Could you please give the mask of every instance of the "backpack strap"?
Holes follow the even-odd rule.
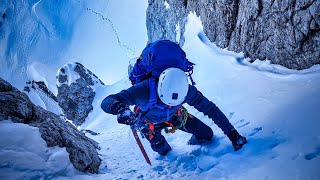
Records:
[[[172,107],[173,106],[164,106],[157,104],[157,83],[155,78],[152,77],[148,79],[149,83],[149,102],[144,106],[140,106],[140,111],[142,111],[138,114],[138,118],[142,120],[143,116],[149,112],[152,108],[156,107],[163,110],[164,115],[168,116],[167,117],[167,121],[169,121],[170,111],[170,109],[178,109],[180,105]],[[161,118],[161,114],[159,114],[158,117],[158,121],[161,122],[162,122]]]
[[[156,105],[157,101],[156,86],[156,82],[155,78],[150,78],[148,79],[149,83],[149,92],[150,96],[149,97],[149,101],[145,106],[141,106],[140,109],[144,112],[146,112],[153,108]]]

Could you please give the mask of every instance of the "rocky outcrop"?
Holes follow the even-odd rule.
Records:
[[[63,120],[57,115],[33,104],[25,93],[22,93],[7,82],[0,78],[0,120],[8,119],[18,123],[24,123],[34,127],[38,127],[42,137],[46,142],[49,147],[57,146],[62,147],[66,147],[70,160],[76,169],[84,172],[97,173],[101,162],[96,149],[100,149],[97,143],[91,139],[87,137],[83,133],[79,131],[71,124]]]
[[[183,38],[179,38],[183,33],[186,20],[189,13],[194,11],[200,17],[204,27],[204,31],[208,38],[218,46],[224,48],[237,52],[243,52],[246,57],[250,57],[252,61],[258,59],[263,60],[268,59],[273,63],[282,65],[289,68],[296,69],[301,69],[308,68],[315,64],[320,64],[320,1],[314,0],[285,0],[281,1],[275,0],[204,0],[200,1],[194,0],[185,0],[181,1],[175,0],[149,0],[149,6],[147,10],[147,28],[149,41],[152,42],[158,39],[168,39],[176,41],[182,45],[184,41]],[[182,32],[177,34],[176,27],[178,24]],[[170,7],[166,7],[164,2],[168,3]]]
[[[67,119],[71,120],[75,125],[81,125],[85,120],[88,115],[93,109],[92,103],[94,99],[96,86],[104,85],[102,81],[98,79],[96,75],[95,75],[89,70],[79,63],[68,63],[58,71],[57,76],[57,81],[58,93],[57,97],[60,107],[62,108]]]
[[[186,9],[187,5],[185,1],[178,1],[180,0],[172,1],[166,1],[170,4],[167,8],[163,0],[149,0],[149,5],[147,9],[146,20],[147,31],[148,35],[148,41],[153,42],[160,39],[167,39],[172,41],[177,42],[182,46],[184,43],[184,38],[183,34],[184,34],[187,14]]]
[[[32,80],[27,82],[24,88],[24,92],[30,97],[30,99],[34,100],[33,102],[37,105],[39,105],[45,109],[54,113],[62,117],[64,116],[62,110],[58,104],[58,102],[57,98],[53,93],[47,86],[44,81],[36,81]]]
[[[24,86],[24,91],[28,92],[28,94],[31,90],[29,89],[40,90],[43,92],[50,98],[56,102],[57,102],[57,97],[54,95],[43,81],[36,81],[32,80],[27,82],[25,88]]]

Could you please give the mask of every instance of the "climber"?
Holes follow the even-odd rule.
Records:
[[[235,151],[239,150],[246,142],[246,138],[241,136],[217,106],[206,98],[194,85],[195,84],[191,76],[194,64],[188,61],[184,52],[179,45],[167,40],[162,40],[149,44],[145,48],[130,73],[130,79],[133,85],[129,88],[118,93],[107,96],[101,103],[101,108],[106,112],[117,116],[118,123],[129,125],[138,124],[139,129],[150,143],[153,150],[164,156],[172,149],[165,138],[161,133],[162,129],[173,134],[177,129],[193,134],[188,142],[189,145],[202,145],[209,144],[212,140],[213,136],[213,132],[211,128],[196,117],[190,114],[182,105],[186,103],[208,116],[218,125],[231,141]],[[135,106],[133,111],[129,108],[130,104]],[[189,76],[193,85],[189,85],[188,76]]]

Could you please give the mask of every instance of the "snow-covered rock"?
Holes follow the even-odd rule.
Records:
[[[32,80],[27,82],[24,88],[24,92],[28,95],[31,101],[35,104],[40,106],[45,109],[54,113],[58,115],[63,116],[63,113],[61,108],[59,107],[57,98],[54,94],[47,86],[45,82],[41,81],[36,81]]]
[[[175,1],[173,0],[164,2],[160,0],[151,1],[149,0],[149,3],[147,11],[147,17],[146,24],[148,32],[148,41],[153,42],[160,39],[166,39],[178,42],[181,46],[185,43],[185,39],[183,35],[185,31],[185,25],[187,20],[187,16],[188,12],[186,10],[187,5],[187,1]]]
[[[97,173],[101,162],[96,149],[100,149],[97,143],[91,139],[87,137],[83,133],[79,131],[71,124],[63,120],[57,115],[33,104],[25,93],[23,93],[4,80],[0,78],[0,106],[2,107],[0,110],[0,120],[11,120],[14,122],[24,123],[34,127],[38,127],[42,137],[46,142],[49,147],[57,146],[62,147],[66,147],[70,160],[76,169],[86,172]],[[16,159],[11,159],[13,163]]]
[[[95,75],[89,70],[85,68],[82,64],[78,63],[68,63],[58,70],[57,77],[56,75],[57,81],[58,93],[57,98],[58,102],[64,113],[67,119],[71,120],[74,124],[78,126],[82,124],[85,120],[88,115],[93,109],[92,103],[94,99],[96,93],[95,91],[105,84]]]
[[[69,154],[67,152],[65,147],[48,147],[45,141],[41,137],[41,133],[39,132],[39,128],[20,123],[13,123],[12,121],[4,120],[0,122],[0,179],[50,179],[57,176],[65,176],[69,177],[79,173],[74,167],[68,158]]]

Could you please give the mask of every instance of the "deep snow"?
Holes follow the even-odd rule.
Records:
[[[0,179],[39,179],[43,178],[45,179],[62,176],[71,176],[79,173],[72,165],[69,159],[69,155],[65,148],[54,147],[48,148],[45,141],[42,139],[38,128],[19,123],[13,123],[7,120],[0,121]]]
[[[185,43],[183,47],[187,54],[189,60],[196,63],[193,77],[197,84],[197,88],[209,99],[218,105],[238,130],[248,138],[248,143],[240,151],[234,152],[230,142],[218,127],[209,119],[191,107],[187,106],[188,110],[207,124],[213,129],[215,136],[213,144],[204,146],[191,146],[186,144],[191,135],[180,131],[173,134],[165,135],[173,150],[166,156],[161,156],[151,150],[147,141],[141,139],[152,162],[152,167],[146,163],[134,139],[129,127],[117,124],[115,116],[105,114],[100,108],[100,103],[105,96],[131,86],[126,76],[128,60],[138,55],[146,42],[145,30],[137,29],[145,26],[145,15],[137,15],[131,11],[120,17],[119,12],[115,10],[116,2],[109,1],[105,2],[98,1],[87,4],[91,8],[77,21],[76,30],[68,43],[70,47],[64,56],[66,60],[79,61],[110,86],[99,87],[93,105],[95,110],[90,113],[86,121],[79,129],[88,129],[101,134],[95,136],[86,134],[99,143],[102,148],[99,152],[103,162],[100,168],[101,174],[96,175],[79,173],[67,168],[68,173],[63,174],[57,179],[196,179],[319,179],[320,153],[319,109],[320,103],[320,69],[319,65],[303,71],[292,70],[276,65],[272,65],[267,61],[256,61],[252,64],[241,58],[242,54],[237,54],[220,49],[208,41],[202,29],[201,20],[191,12],[189,16],[185,34]],[[100,12],[108,17],[114,18],[113,27],[117,27],[117,34],[107,25],[109,21],[104,20],[90,9]],[[132,10],[136,7],[145,8],[147,3],[136,4],[128,0],[128,7],[123,10]],[[136,49],[134,54],[121,44]],[[20,172],[15,169],[10,169],[10,176]],[[57,171],[47,171],[51,168],[44,168],[43,172],[55,173]],[[27,172],[32,171],[33,167],[22,169]],[[108,55],[102,53],[104,49],[108,49]],[[56,67],[46,65],[51,71]],[[134,15],[137,20],[130,19]],[[118,40],[117,35],[121,41],[120,45]],[[5,152],[3,147],[0,152]],[[112,40],[108,41],[110,35]]]

